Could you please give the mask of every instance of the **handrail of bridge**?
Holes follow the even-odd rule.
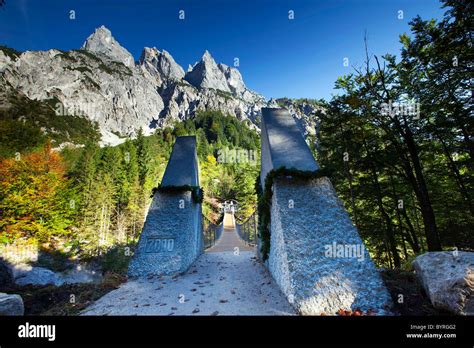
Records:
[[[256,210],[246,221],[241,224],[236,223],[236,228],[237,232],[240,237],[247,245],[252,246],[257,246],[258,220],[258,215]]]
[[[222,223],[216,225],[204,215],[202,215],[202,226],[204,246],[204,249],[207,249],[215,245],[216,243],[219,239],[222,233]]]

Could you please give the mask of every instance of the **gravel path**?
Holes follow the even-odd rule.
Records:
[[[184,274],[179,276],[148,279],[138,279],[129,281],[116,290],[107,294],[85,310],[82,315],[295,315],[294,311],[273,280],[268,272],[256,258],[254,251],[244,251],[250,248],[245,246],[239,238],[234,229],[226,229],[216,246],[200,256],[193,266]],[[239,247],[240,253],[234,253],[235,245]]]

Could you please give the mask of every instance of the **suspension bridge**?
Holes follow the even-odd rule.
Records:
[[[219,225],[213,224],[202,215],[199,182],[199,167],[194,136],[177,137],[160,188],[155,192],[138,245],[129,267],[129,280],[118,289],[107,294],[84,311],[84,315],[302,315],[336,314],[339,309],[356,309],[381,315],[389,313],[390,297],[368,253],[356,257],[336,252],[341,245],[343,251],[355,247],[363,250],[363,242],[327,177],[323,176],[317,163],[291,115],[284,109],[263,108],[262,112],[261,133],[261,188],[267,209],[260,218],[255,214],[241,225],[236,223],[233,209],[224,210],[223,222]],[[267,223],[257,235],[258,218]]]

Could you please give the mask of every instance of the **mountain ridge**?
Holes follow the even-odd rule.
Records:
[[[157,127],[163,127],[193,117],[197,111],[209,109],[217,110],[242,120],[250,120],[257,130],[261,107],[277,107],[273,100],[268,101],[261,95],[247,88],[238,69],[215,61],[210,52],[206,50],[201,58],[185,72],[168,51],[154,47],[144,47],[139,58],[136,62],[130,52],[119,43],[105,26],[99,26],[92,34],[87,37],[80,49],[68,51],[52,49],[45,51],[26,51],[16,55],[4,49],[0,49],[0,75],[16,89],[32,100],[42,100],[56,98],[66,109],[78,110],[80,114],[98,123],[102,138],[101,145],[113,145],[123,141],[117,134],[134,137],[141,128],[145,134],[152,134]]]

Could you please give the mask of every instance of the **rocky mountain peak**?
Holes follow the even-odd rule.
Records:
[[[195,64],[191,71],[186,72],[185,78],[190,84],[198,88],[212,88],[228,92],[230,92],[225,75],[219,68],[217,64],[207,49],[203,55],[200,61]]]
[[[262,107],[268,106],[264,97],[246,88],[240,73],[236,68],[217,63],[207,49],[199,61],[189,67],[187,74],[166,50],[159,50],[155,47],[145,47],[137,64],[130,53],[116,41],[109,29],[102,25],[93,32],[83,44],[82,49],[92,53],[94,57],[81,50],[63,51],[54,50],[42,51],[26,51],[14,59],[9,57],[0,48],[0,76],[16,90],[21,91],[30,99],[43,100],[57,98],[67,110],[79,110],[80,114],[94,122],[98,123],[102,137],[101,144],[118,144],[125,139],[116,135],[133,136],[141,127],[148,135],[157,128],[171,125],[177,120],[184,120],[194,116],[200,110],[218,110],[242,120],[247,119],[256,123]],[[112,62],[124,63],[129,69],[119,65]],[[3,100],[0,94],[0,107]]]
[[[155,47],[152,48],[146,47],[145,46],[140,57],[139,62],[141,64],[147,62],[151,62],[155,59],[156,59],[159,53],[158,49]]]
[[[176,63],[172,56],[165,50],[160,51],[155,47],[151,48],[145,47],[142,52],[139,62],[139,64],[143,66],[154,76],[158,77],[161,81],[174,80],[181,80],[185,75],[184,71],[180,65]]]
[[[116,41],[109,29],[102,25],[102,26],[98,28],[87,38],[82,47],[82,48],[91,52],[103,55],[107,57],[112,60],[121,62],[129,67],[134,67],[134,59],[132,55],[123,47]]]
[[[201,61],[211,64],[216,64],[214,59],[208,50],[205,50],[205,51],[201,59]]]
[[[235,68],[228,66],[224,64],[219,64],[218,66],[219,68],[223,73],[227,81],[229,87],[231,91],[234,95],[240,95],[245,92],[246,88],[247,89],[243,81],[243,79],[241,73]]]

